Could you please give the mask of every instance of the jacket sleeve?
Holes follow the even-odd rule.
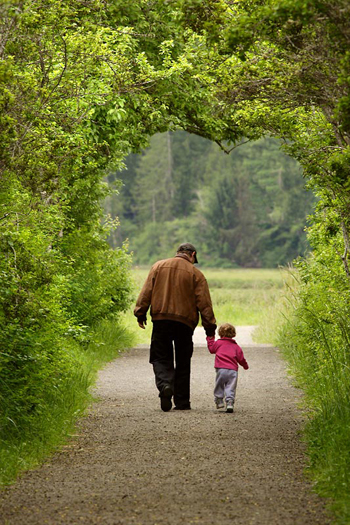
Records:
[[[244,356],[242,349],[237,344],[237,360],[240,365],[246,370],[250,367],[249,366]]]
[[[206,338],[207,344],[208,349],[211,354],[215,354],[217,350],[216,345],[215,337],[211,337],[211,336]]]
[[[152,267],[144,284],[138,297],[134,310],[134,314],[137,318],[139,322],[145,322],[147,318],[147,312],[151,303],[152,294],[154,279],[154,268]]]
[[[196,299],[196,305],[201,316],[203,326],[207,336],[214,336],[217,327],[212,305],[209,289],[206,279],[203,276],[196,281],[195,291]]]

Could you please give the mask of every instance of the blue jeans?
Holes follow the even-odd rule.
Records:
[[[233,402],[235,401],[236,390],[238,377],[238,371],[231,369],[216,368],[216,381],[215,385],[214,392],[215,399],[222,399],[226,398],[226,402],[230,401]]]

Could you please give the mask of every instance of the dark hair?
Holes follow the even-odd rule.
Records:
[[[220,337],[225,337],[232,338],[236,336],[236,330],[234,326],[228,323],[227,323],[220,325],[218,332]]]
[[[197,251],[195,247],[190,243],[183,243],[178,247],[177,251],[177,255],[179,253],[185,253],[191,256],[194,252],[194,263],[198,263],[197,255]]]
[[[190,256],[194,253],[196,253],[190,250],[181,250],[176,253],[184,253],[189,255]]]

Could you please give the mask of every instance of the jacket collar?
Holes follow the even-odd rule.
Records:
[[[185,259],[192,264],[190,260],[190,259],[187,254],[183,253],[179,253],[175,255],[175,257],[179,257]]]

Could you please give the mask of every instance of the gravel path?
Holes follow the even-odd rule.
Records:
[[[213,357],[202,344],[204,335],[197,330],[192,370],[192,410],[181,412],[172,411],[164,413],[160,410],[151,367],[148,363],[148,349],[143,346],[134,349],[110,364],[100,373],[97,389],[100,401],[92,406],[89,414],[80,425],[78,438],[36,471],[26,473],[18,482],[0,495],[0,523],[6,525],[84,524],[131,525],[178,525],[182,524],[245,525],[309,525],[330,523],[321,500],[315,495],[303,475],[305,458],[298,434],[302,421],[297,405],[301,395],[286,378],[284,365],[275,349],[270,346],[251,344],[251,327],[240,327],[236,340],[241,344],[250,367],[248,371],[240,370],[235,413],[227,414],[214,409],[212,392],[214,383]]]

